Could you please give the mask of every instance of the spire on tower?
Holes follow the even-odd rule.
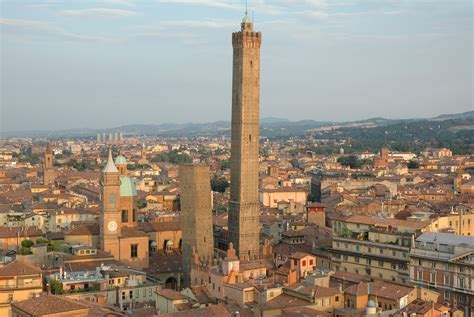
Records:
[[[246,0],[245,15],[243,19],[242,18],[242,23],[244,24],[248,23],[250,24],[252,23],[252,19],[248,16],[248,11],[247,0]]]
[[[111,148],[109,148],[109,150],[108,159],[106,165],[102,171],[104,173],[117,173],[119,172],[115,164],[114,165],[114,160],[113,160]]]

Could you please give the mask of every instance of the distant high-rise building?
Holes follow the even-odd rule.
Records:
[[[251,18],[246,14],[241,23],[241,31],[232,33],[233,57],[232,113],[231,150],[231,192],[229,210],[229,241],[233,243],[239,258],[253,260],[259,258],[259,234],[260,230],[259,219],[258,173],[259,167],[259,108],[260,86],[260,57],[261,33],[253,31],[253,24]]]
[[[96,137],[97,142],[102,142],[102,134],[101,133],[97,133],[97,139]]]
[[[50,144],[48,143],[46,147],[44,155],[43,172],[43,184],[46,185],[50,185],[54,183],[55,175],[55,171],[53,167],[53,153]]]
[[[181,190],[180,202],[181,206],[183,250],[183,277],[184,287],[190,286],[190,275],[192,263],[192,253],[194,249],[198,256],[203,259],[212,259],[214,254],[214,249],[212,223],[212,197],[210,183],[210,176],[208,167],[204,165],[180,165],[179,174]]]
[[[114,140],[114,134],[113,133],[109,133],[108,140],[109,142],[113,142]]]

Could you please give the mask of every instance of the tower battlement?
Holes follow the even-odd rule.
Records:
[[[246,31],[244,32],[234,32],[232,35],[232,43],[234,48],[238,47],[253,48],[260,48],[261,42],[261,32],[252,32]]]

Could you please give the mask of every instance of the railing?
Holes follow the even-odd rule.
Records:
[[[392,244],[387,242],[377,242],[369,240],[357,240],[348,238],[340,237],[333,237],[333,241],[352,244],[371,245],[375,247],[381,247],[385,249],[389,248],[391,249],[395,249],[401,251],[407,252],[409,251],[409,247],[396,244]],[[361,251],[356,251],[359,252]]]
[[[65,290],[64,289],[63,294],[74,294],[81,293],[96,292],[100,291],[100,286],[98,285],[94,285],[88,288],[78,288],[73,290],[71,289]]]
[[[41,283],[33,283],[31,284],[25,284],[7,285],[0,285],[0,290],[11,289],[21,289],[36,288],[40,288],[42,287]]]
[[[452,286],[440,283],[430,282],[429,282],[422,280],[418,280],[411,278],[409,279],[413,282],[412,283],[421,285],[433,288],[433,287],[439,289],[444,289],[459,293],[472,294],[474,294],[474,290],[472,290],[468,288],[461,288],[457,286]]]

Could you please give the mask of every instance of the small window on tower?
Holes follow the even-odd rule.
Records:
[[[253,141],[252,140],[252,137],[250,133],[249,135],[249,142]]]
[[[253,67],[253,61],[250,61],[250,66]]]

